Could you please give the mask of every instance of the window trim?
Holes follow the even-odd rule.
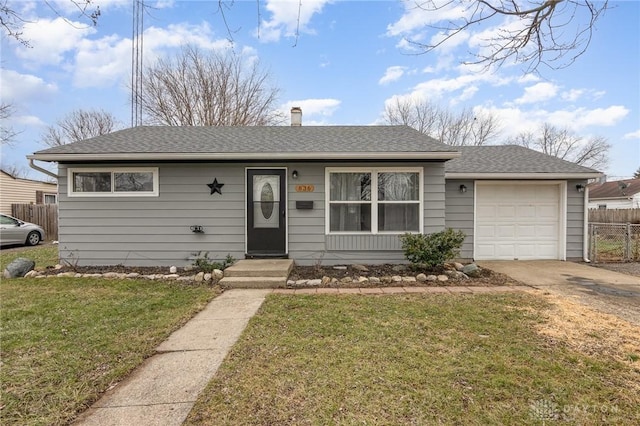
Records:
[[[157,197],[159,194],[159,167],[118,167],[114,168],[106,167],[100,167],[98,168],[69,168],[67,171],[67,193],[69,197]],[[111,192],[74,192],[74,173],[108,173],[111,175]],[[129,191],[115,192],[115,173],[149,173],[150,171],[153,175],[153,191]]]
[[[424,180],[423,178],[424,168],[418,167],[325,167],[325,235],[401,235],[407,233],[422,234],[424,227]],[[360,204],[367,203],[371,205],[371,231],[330,231],[330,208],[332,203],[330,197],[331,184],[330,177],[331,173],[363,173],[371,173],[371,200],[365,201],[337,201],[333,203],[347,204],[352,203]],[[378,173],[388,173],[386,172],[409,173],[418,173],[419,185],[418,194],[420,198],[416,201],[383,201],[379,203],[378,196]],[[419,207],[419,222],[417,231],[379,231],[378,214],[378,206],[381,204],[391,204],[393,203],[403,204],[412,203],[416,203]]]
[[[44,192],[43,195],[43,204],[58,204],[58,194],[56,193],[48,193]],[[46,200],[47,197],[54,197],[54,202],[51,203],[47,203]]]

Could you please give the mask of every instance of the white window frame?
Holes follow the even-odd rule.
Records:
[[[424,182],[423,175],[424,169],[417,167],[325,167],[325,235],[401,235],[408,232],[417,234],[422,233],[424,225]],[[378,204],[384,204],[401,203],[399,204],[416,203],[416,201],[385,201],[379,203],[378,196],[378,173],[388,173],[386,172],[409,173],[418,173],[419,179],[419,199],[417,202],[419,210],[419,225],[417,231],[378,231]],[[371,173],[371,200],[363,201],[336,201],[333,203],[352,203],[357,204],[370,203],[371,207],[371,231],[330,231],[330,207],[332,203],[330,199],[330,188],[331,190],[330,177],[331,173]]]
[[[69,197],[157,197],[159,194],[159,169],[156,167],[118,167],[114,168],[106,167],[101,167],[97,168],[69,168],[67,178],[67,192]],[[150,172],[153,174],[153,191],[139,191],[115,192],[114,173],[148,173]],[[111,173],[111,192],[74,192],[74,173]]]

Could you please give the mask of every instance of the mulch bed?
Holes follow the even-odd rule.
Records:
[[[346,277],[350,277],[356,281],[358,277],[376,277],[381,278],[395,276],[415,276],[421,273],[428,275],[435,275],[446,274],[446,269],[442,268],[436,269],[414,268],[407,265],[391,264],[382,264],[378,265],[363,265],[368,271],[357,270],[353,265],[343,265],[338,268],[331,266],[305,266],[295,265],[288,280],[303,280],[320,279],[324,277],[335,278],[339,280]],[[523,285],[506,275],[482,268],[479,276],[462,280],[449,277],[448,281],[442,282],[438,281],[420,282],[402,282],[402,286],[442,286],[453,285],[476,286],[496,286]],[[141,275],[163,275],[170,274],[169,267],[151,267],[112,265],[110,266],[64,266],[60,269],[48,268],[43,272],[48,275],[53,275],[64,272],[73,272],[85,274],[103,274],[108,272],[125,273],[137,273]],[[199,273],[199,268],[188,269],[178,266],[176,274],[182,276],[190,276]],[[385,286],[394,285],[387,282],[376,284],[368,282],[362,286]],[[333,283],[331,286],[351,287],[357,283]]]
[[[320,279],[325,276],[339,280],[346,277],[350,277],[356,280],[359,277],[388,277],[397,275],[402,276],[415,276],[421,273],[428,275],[435,275],[446,274],[445,268],[434,269],[414,268],[407,265],[389,264],[382,264],[378,265],[363,265],[368,271],[362,271],[353,267],[355,265],[343,265],[339,270],[332,266],[303,266],[295,265],[289,277],[289,280],[301,280]],[[461,280],[449,277],[449,281],[441,282],[437,281],[409,283],[403,282],[402,286],[411,285],[418,285],[441,286],[454,285],[477,286],[498,286],[521,285],[523,284],[506,275],[482,268],[478,277]],[[382,283],[383,286],[388,286],[388,283]]]

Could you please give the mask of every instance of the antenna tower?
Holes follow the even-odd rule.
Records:
[[[133,0],[132,45],[131,68],[132,66],[131,83],[131,127],[142,126],[142,102],[141,102],[143,78],[143,42],[144,20],[144,0]]]

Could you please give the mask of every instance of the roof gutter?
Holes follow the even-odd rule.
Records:
[[[244,160],[248,161],[281,160],[414,160],[447,160],[459,157],[462,153],[454,151],[446,151],[442,152],[343,152],[277,153],[236,153],[123,153],[101,154],[57,154],[37,153],[27,156],[28,159],[52,162],[113,161],[146,161],[155,160],[159,161],[210,160]]]
[[[445,178],[450,179],[471,179],[482,180],[486,179],[497,180],[503,179],[536,180],[561,179],[590,179],[600,177],[602,174],[598,172],[584,173],[479,173],[457,172],[445,172]]]
[[[45,174],[57,180],[60,179],[58,175],[35,164],[34,163],[35,158],[31,158],[34,156],[28,156],[29,162],[29,167],[40,172]]]

